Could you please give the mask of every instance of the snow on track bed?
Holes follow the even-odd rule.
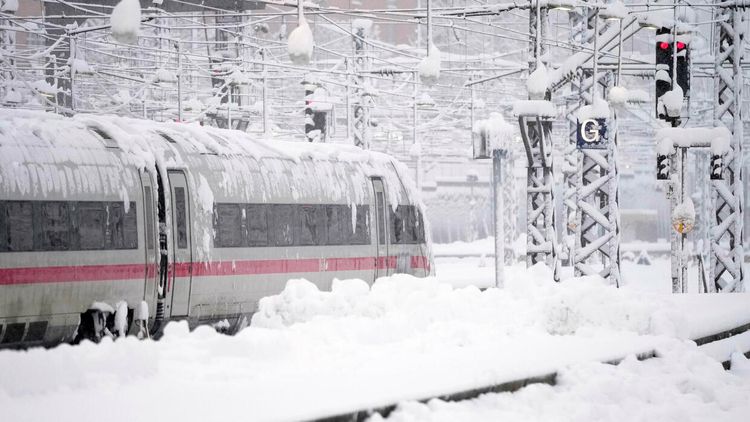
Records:
[[[407,421],[471,421],[475,422],[518,421],[678,421],[682,422],[701,421],[745,422],[750,414],[750,369],[733,373],[724,371],[720,364],[686,344],[673,344],[660,350],[662,357],[641,361],[627,359],[616,366],[591,362],[570,366],[558,372],[557,385],[534,384],[514,393],[486,394],[475,399],[458,402],[433,400],[426,404],[411,402],[402,403],[386,420],[394,422]],[[369,421],[376,422],[385,420],[379,416],[373,416]]]
[[[600,368],[589,364],[658,349],[682,347],[694,356],[702,356],[693,343],[680,340],[691,336],[688,314],[668,296],[606,286],[597,278],[571,279],[555,285],[547,268],[535,267],[528,271],[514,271],[504,290],[488,289],[484,292],[473,286],[457,289],[434,280],[399,276],[378,280],[372,288],[357,280],[335,282],[332,292],[322,292],[304,280],[292,280],[282,294],[264,299],[250,327],[233,337],[218,334],[206,326],[189,333],[185,324],[170,324],[161,342],[141,342],[131,338],[95,345],[61,346],[51,350],[36,349],[25,352],[0,351],[0,403],[5,421],[78,420],[133,421],[158,415],[160,419],[186,421],[231,418],[246,420],[297,420],[328,416],[415,399],[437,396],[554,372],[564,368]],[[612,369],[601,369],[603,381]]]

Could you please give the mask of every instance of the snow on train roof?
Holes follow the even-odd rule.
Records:
[[[202,126],[195,124],[169,122],[165,123],[114,116],[80,114],[70,118],[43,112],[0,108],[0,189],[6,192],[46,196],[51,192],[62,192],[63,197],[78,191],[117,194],[124,188],[136,186],[138,182],[128,175],[127,168],[163,169],[177,167],[193,168],[206,163],[206,156],[220,157],[225,174],[220,184],[226,196],[238,194],[237,189],[254,189],[227,176],[237,172],[241,174],[253,166],[262,173],[265,188],[284,190],[293,196],[301,195],[300,186],[311,192],[325,191],[351,203],[358,202],[370,196],[365,186],[344,186],[347,172],[355,171],[366,176],[383,176],[394,204],[402,201],[402,194],[408,192],[409,202],[417,201],[416,190],[404,165],[388,155],[359,149],[350,145],[267,140],[243,132]],[[293,174],[287,185],[275,183],[274,174],[291,173],[306,166],[315,168],[315,180],[304,179],[304,174]],[[93,170],[100,177],[90,177],[87,173]],[[265,163],[262,168],[257,167],[259,162]],[[112,154],[115,150],[124,154]]]

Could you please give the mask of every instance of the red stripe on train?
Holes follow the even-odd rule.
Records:
[[[234,261],[189,264],[179,263],[170,266],[170,276],[173,271],[179,277],[188,276],[192,270],[193,276],[223,276],[323,272],[354,271],[397,268],[397,256],[386,257],[364,257],[295,259]],[[148,276],[152,278],[156,270],[155,265],[131,264],[114,264],[109,265],[60,266],[48,267],[6,268],[0,269],[0,285],[10,285],[44,283],[100,281],[125,280],[144,280],[148,268]],[[411,256],[410,268],[430,270],[429,258],[422,256]]]
[[[428,272],[430,271],[430,262],[429,257],[423,256],[411,256],[410,263],[410,268],[415,269],[423,269]]]

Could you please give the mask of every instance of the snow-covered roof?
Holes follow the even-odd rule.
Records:
[[[0,191],[6,195],[30,195],[43,198],[49,195],[118,194],[122,184],[130,185],[138,181],[124,180],[135,169],[152,169],[185,168],[209,177],[214,197],[241,202],[260,197],[268,201],[290,198],[301,201],[314,201],[326,198],[344,203],[363,203],[372,193],[366,178],[373,176],[384,177],[393,205],[406,199],[403,193],[410,191],[409,202],[417,201],[416,190],[408,177],[408,171],[404,165],[388,155],[363,150],[350,145],[277,141],[267,140],[244,132],[176,122],[161,123],[124,117],[80,114],[70,118],[44,112],[0,109]]]

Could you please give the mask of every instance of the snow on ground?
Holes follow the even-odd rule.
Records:
[[[559,421],[705,421],[714,420],[728,422],[746,421],[750,412],[750,372],[725,372],[721,366],[697,350],[680,344],[661,349],[662,357],[639,362],[631,357],[617,366],[590,362],[567,367],[558,374],[558,385],[552,386],[542,384],[529,386],[515,393],[487,394],[472,400],[449,403],[434,399],[426,404],[412,402],[404,403],[389,417],[388,421]],[[369,419],[373,421],[383,421],[380,416]]]
[[[722,420],[736,420],[737,415],[747,415],[750,381],[722,371],[719,361],[742,345],[734,342],[708,354],[686,339],[748,318],[750,295],[673,295],[654,285],[668,284],[668,261],[656,260],[653,266],[624,265],[626,286],[618,290],[593,277],[567,279],[561,283],[552,283],[550,271],[542,266],[526,270],[521,264],[508,268],[506,288],[480,290],[474,285],[490,285],[493,275],[492,258],[438,258],[436,279],[419,279],[402,275],[378,280],[372,287],[359,280],[336,281],[331,292],[322,292],[306,280],[292,280],[281,294],[263,299],[250,327],[232,337],[219,334],[207,326],[189,333],[185,323],[171,323],[160,342],[126,339],[76,346],[0,352],[0,403],[4,420],[21,421],[55,420],[60,421],[100,420],[104,414],[108,422],[142,420],[147,414],[174,421],[234,419],[251,420],[292,420],[307,419],[444,394],[559,371],[560,386],[530,386],[514,394],[491,395],[463,403],[403,404],[392,420],[487,420],[509,415],[511,420],[697,420],[713,411]],[[655,350],[663,357],[645,362],[627,361],[618,367],[590,363]],[[735,356],[739,366],[750,366]]]

